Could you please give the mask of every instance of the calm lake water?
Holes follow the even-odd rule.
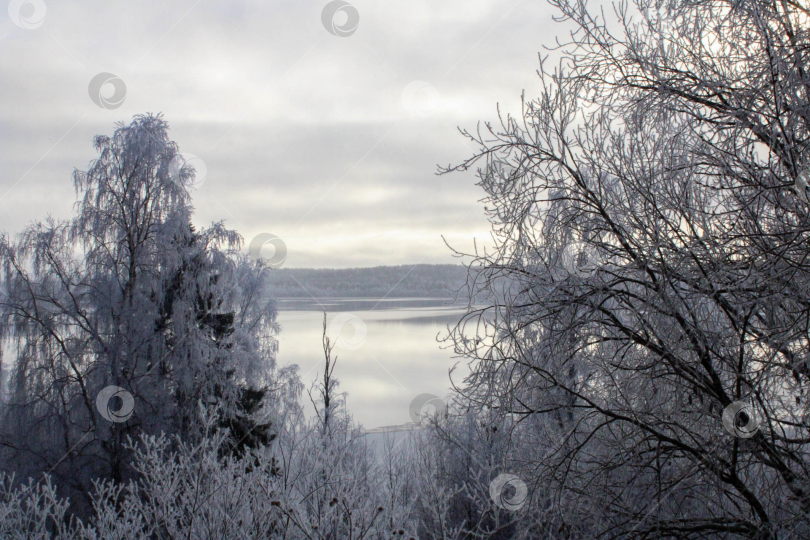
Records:
[[[327,332],[336,344],[332,354],[338,358],[335,373],[340,382],[340,392],[348,392],[347,405],[355,420],[367,428],[410,423],[409,405],[419,394],[428,393],[444,398],[450,387],[449,370],[458,362],[458,367],[453,374],[453,380],[459,382],[468,372],[465,360],[455,358],[447,343],[440,343],[436,338],[446,335],[448,325],[452,327],[466,311],[466,305],[451,305],[447,299],[423,298],[353,298],[331,299],[279,299],[279,318],[282,328],[279,338],[278,365],[299,364],[302,381],[307,387],[323,374],[324,358],[322,346],[323,312],[327,312]],[[308,415],[313,407],[305,396]]]

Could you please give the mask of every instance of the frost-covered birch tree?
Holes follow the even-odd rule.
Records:
[[[240,436],[239,445],[267,443],[272,437],[269,420],[281,401],[270,399],[277,378],[275,372],[275,306],[262,295],[263,267],[238,253],[243,239],[219,222],[199,231],[192,224],[190,189],[196,171],[178,159],[178,146],[168,138],[168,125],[160,115],[140,115],[127,125],[119,124],[112,136],[97,136],[93,142],[99,154],[86,171],[75,171],[73,177],[78,199],[72,219],[36,221],[15,240],[4,236],[0,241],[0,259],[5,294],[0,299],[0,338],[4,403],[0,407],[0,464],[23,478],[50,471],[59,486],[87,492],[90,478],[124,479],[130,476],[126,437],[138,434],[175,434],[192,443],[200,433],[198,418],[202,407],[217,412],[221,425]],[[100,391],[111,386],[122,388],[109,403],[97,403]],[[131,408],[131,415],[111,420],[102,410],[106,404],[113,411]]]

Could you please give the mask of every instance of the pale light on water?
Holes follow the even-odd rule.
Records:
[[[279,301],[279,318],[282,328],[279,338],[278,365],[299,364],[303,383],[308,386],[323,373],[322,327],[323,311],[327,311],[327,325],[332,324],[336,317],[349,313],[360,319],[365,327],[365,337],[361,336],[356,326],[346,323],[341,333],[341,339],[332,354],[338,357],[336,374],[340,382],[340,392],[348,392],[348,410],[358,422],[369,428],[410,423],[409,405],[418,394],[429,393],[444,398],[450,389],[449,371],[457,361],[446,343],[441,343],[436,339],[446,335],[448,325],[453,326],[466,311],[465,305],[450,305],[447,299],[425,299],[403,298],[382,300],[370,298],[331,299],[283,299]],[[468,372],[466,364],[460,363],[453,376],[458,383]],[[311,415],[312,405],[306,402],[307,412]]]

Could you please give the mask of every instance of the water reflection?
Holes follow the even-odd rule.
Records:
[[[459,360],[441,339],[466,311],[466,305],[452,304],[445,299],[417,298],[376,299],[372,298],[308,299],[279,299],[279,319],[282,329],[279,339],[279,365],[298,364],[304,385],[312,383],[323,368],[322,336],[324,311],[328,313],[327,324],[332,330],[335,317],[349,312],[364,322],[365,330],[361,345],[357,346],[357,326],[345,325],[343,338],[333,352],[338,358],[336,373],[340,383],[340,391],[348,393],[348,408],[358,422],[369,428],[408,423],[410,419],[408,408],[414,397],[426,392],[445,397],[450,387],[449,371]],[[466,363],[461,361],[453,376],[458,383],[467,372]]]

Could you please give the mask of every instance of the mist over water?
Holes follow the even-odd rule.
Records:
[[[278,365],[299,364],[303,383],[308,386],[323,372],[323,312],[327,311],[327,325],[335,330],[334,319],[341,314],[350,314],[359,318],[366,331],[365,338],[357,334],[358,330],[350,324],[344,325],[332,355],[338,357],[336,374],[340,382],[340,391],[348,393],[348,410],[366,428],[403,424],[411,421],[408,410],[410,402],[419,394],[431,393],[444,398],[450,387],[449,370],[458,362],[448,344],[439,341],[466,311],[466,304],[451,304],[447,298],[334,298],[313,300],[296,298],[278,300],[280,325]],[[452,377],[458,382],[468,373],[465,362],[460,362]]]

